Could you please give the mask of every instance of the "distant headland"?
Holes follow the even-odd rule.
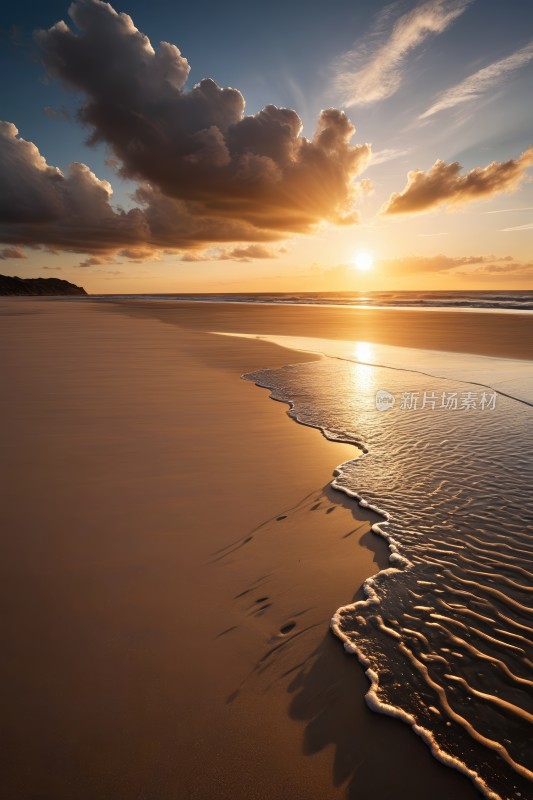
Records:
[[[84,288],[62,279],[52,278],[41,278],[25,279],[14,276],[8,276],[0,275],[0,296],[16,295],[23,296],[38,296],[77,295],[88,295]]]

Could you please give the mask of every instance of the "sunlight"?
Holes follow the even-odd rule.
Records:
[[[368,342],[364,341],[356,341],[354,347],[353,354],[359,362],[372,363],[374,360],[374,350],[372,344]]]
[[[356,269],[363,272],[371,270],[374,263],[373,254],[367,251],[362,251],[357,254],[354,260],[354,265]]]
[[[353,355],[358,362],[355,366],[353,377],[354,383],[358,391],[362,392],[366,395],[371,394],[375,389],[374,383],[375,379],[374,370],[372,366],[368,366],[375,360],[373,344],[365,341],[356,341],[354,344]]]

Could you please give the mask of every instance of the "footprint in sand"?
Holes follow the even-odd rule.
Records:
[[[255,604],[260,606],[257,609],[252,611],[253,615],[256,616],[260,615],[269,608],[272,604],[269,602],[267,602],[269,599],[268,595],[255,599]]]
[[[294,622],[289,622],[280,628],[280,633],[284,635],[285,635],[291,631],[296,625],[296,623]]]

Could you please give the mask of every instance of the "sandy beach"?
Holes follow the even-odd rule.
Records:
[[[313,358],[260,342],[212,336],[210,330],[349,338],[520,358],[530,356],[533,316],[237,306],[135,302],[105,303],[9,298],[0,301],[2,382],[0,404],[4,427],[1,470],[4,499],[0,511],[4,550],[1,581],[3,714],[2,795],[13,800],[177,799],[316,800],[411,798],[441,800],[479,797],[470,781],[434,760],[426,746],[401,722],[370,712],[363,699],[368,683],[360,667],[327,629],[332,612],[358,595],[364,579],[387,564],[386,545],[369,531],[374,518],[328,486],[335,466],[358,455],[352,446],[329,443],[316,431],[288,420],[285,405],[269,400],[267,392],[239,379],[243,373]]]
[[[533,132],[531,113],[533,2],[455,0],[347,2],[189,3],[68,0],[1,4],[3,85],[0,89],[0,706],[0,800],[533,800],[533,239]]]

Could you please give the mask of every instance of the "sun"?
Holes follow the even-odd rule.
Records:
[[[355,256],[354,263],[355,268],[361,272],[365,272],[371,270],[373,266],[374,261],[372,253],[365,251],[361,251]]]

